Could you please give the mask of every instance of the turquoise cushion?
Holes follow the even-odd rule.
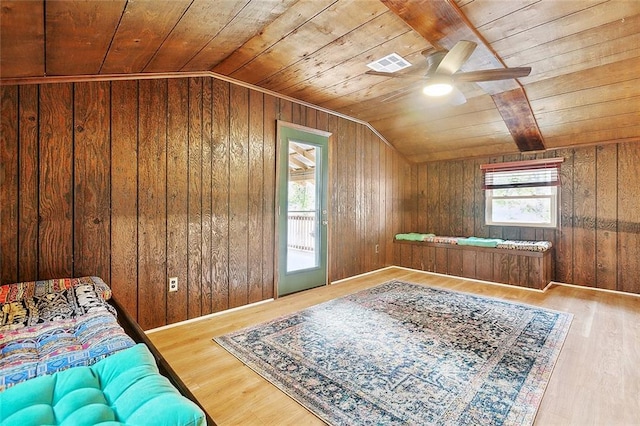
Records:
[[[75,367],[51,375],[38,377],[13,386],[0,393],[0,418],[2,424],[27,426],[32,425],[138,425],[142,424],[165,425],[205,425],[205,416],[198,406],[181,395],[164,376],[160,375],[153,357],[145,345],[140,344],[121,351],[89,367]]]
[[[474,237],[467,238],[462,238],[458,240],[458,245],[476,246],[485,247],[495,248],[498,244],[504,241],[501,239],[497,239]]]

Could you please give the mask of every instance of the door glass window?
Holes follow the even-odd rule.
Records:
[[[289,141],[288,187],[287,248],[287,272],[319,267],[319,237],[319,225],[320,211],[317,183],[317,170],[316,165],[317,151],[321,148],[299,142]]]

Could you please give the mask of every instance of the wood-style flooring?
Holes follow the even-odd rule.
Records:
[[[394,279],[398,279],[519,302],[572,313],[574,317],[571,328],[545,393],[535,421],[536,425],[640,425],[640,297],[553,284],[544,293],[535,291],[392,267],[323,287],[284,297],[257,305],[150,332],[150,338],[218,425],[320,425],[324,423],[212,341],[213,337],[264,321]]]

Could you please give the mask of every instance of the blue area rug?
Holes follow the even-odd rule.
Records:
[[[570,325],[572,315],[530,306],[398,281],[393,281],[214,339],[221,346],[326,422],[333,425],[518,425],[532,423],[550,375]]]

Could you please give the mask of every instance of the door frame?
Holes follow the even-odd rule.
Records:
[[[281,120],[276,120],[276,146],[275,201],[274,205],[275,209],[274,216],[274,287],[273,289],[274,299],[280,297],[278,292],[280,275],[279,257],[280,255],[279,247],[280,239],[279,230],[281,191],[280,192],[281,166],[280,153],[282,130],[283,127],[327,138],[327,156],[328,160],[327,169],[327,194],[326,198],[327,218],[328,223],[326,226],[327,239],[326,256],[326,282],[322,285],[327,286],[330,282],[329,274],[330,268],[331,226],[331,198],[330,193],[332,185],[331,165],[332,159],[333,133]]]

